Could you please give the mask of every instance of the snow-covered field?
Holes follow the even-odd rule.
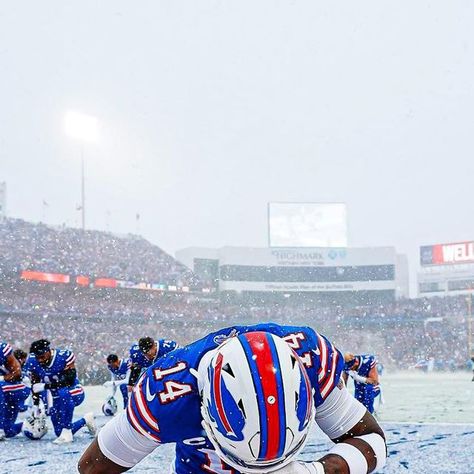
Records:
[[[452,374],[436,374],[406,373],[388,374],[382,378],[385,402],[379,413],[379,419],[387,435],[390,457],[384,473],[469,474],[474,474],[474,385],[468,372]],[[22,436],[0,443],[0,474],[27,473],[42,473],[55,474],[76,472],[75,466],[80,455],[90,441],[88,434],[78,432],[74,443],[66,447],[53,445],[51,432],[39,442],[27,441]],[[131,472],[167,473],[173,454],[173,446],[163,446]],[[303,453],[303,459],[314,459],[320,457],[331,445],[319,431],[315,430]],[[108,391],[102,387],[88,387],[86,401],[77,411],[77,415],[92,410],[99,415],[101,403]],[[98,415],[98,425],[104,425],[106,418]]]

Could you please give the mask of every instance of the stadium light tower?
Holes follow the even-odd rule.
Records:
[[[68,111],[65,116],[64,125],[66,134],[72,138],[80,141],[81,149],[81,200],[82,222],[82,229],[85,230],[85,176],[84,153],[84,144],[96,142],[98,139],[98,120],[96,117],[75,111]]]

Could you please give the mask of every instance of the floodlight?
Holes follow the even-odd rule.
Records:
[[[98,138],[98,120],[96,117],[75,111],[70,111],[66,114],[64,123],[66,134],[72,138],[80,140],[84,142],[95,142]]]

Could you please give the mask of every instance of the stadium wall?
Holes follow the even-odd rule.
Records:
[[[176,253],[176,258],[190,268],[200,277],[214,278],[221,294],[234,293],[238,295],[292,294],[309,294],[313,296],[327,296],[334,299],[338,294],[350,295],[363,294],[367,297],[377,297],[393,299],[408,296],[408,266],[406,257],[397,255],[394,247],[348,248],[277,248],[224,247],[219,249],[199,248],[182,249]],[[215,275],[203,275],[201,269],[210,267],[214,261]],[[207,260],[208,266],[202,266]]]

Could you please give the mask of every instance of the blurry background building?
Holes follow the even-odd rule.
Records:
[[[193,271],[202,280],[218,289],[221,296],[259,300],[280,300],[284,298],[309,298],[318,302],[339,304],[371,302],[382,302],[408,297],[408,265],[406,257],[397,254],[394,247],[353,248],[264,248],[224,247],[220,249],[188,248],[176,252],[177,259]]]
[[[471,294],[474,288],[474,241],[451,243],[428,245],[420,247],[420,269],[418,275],[418,292],[419,296],[452,295]]]

